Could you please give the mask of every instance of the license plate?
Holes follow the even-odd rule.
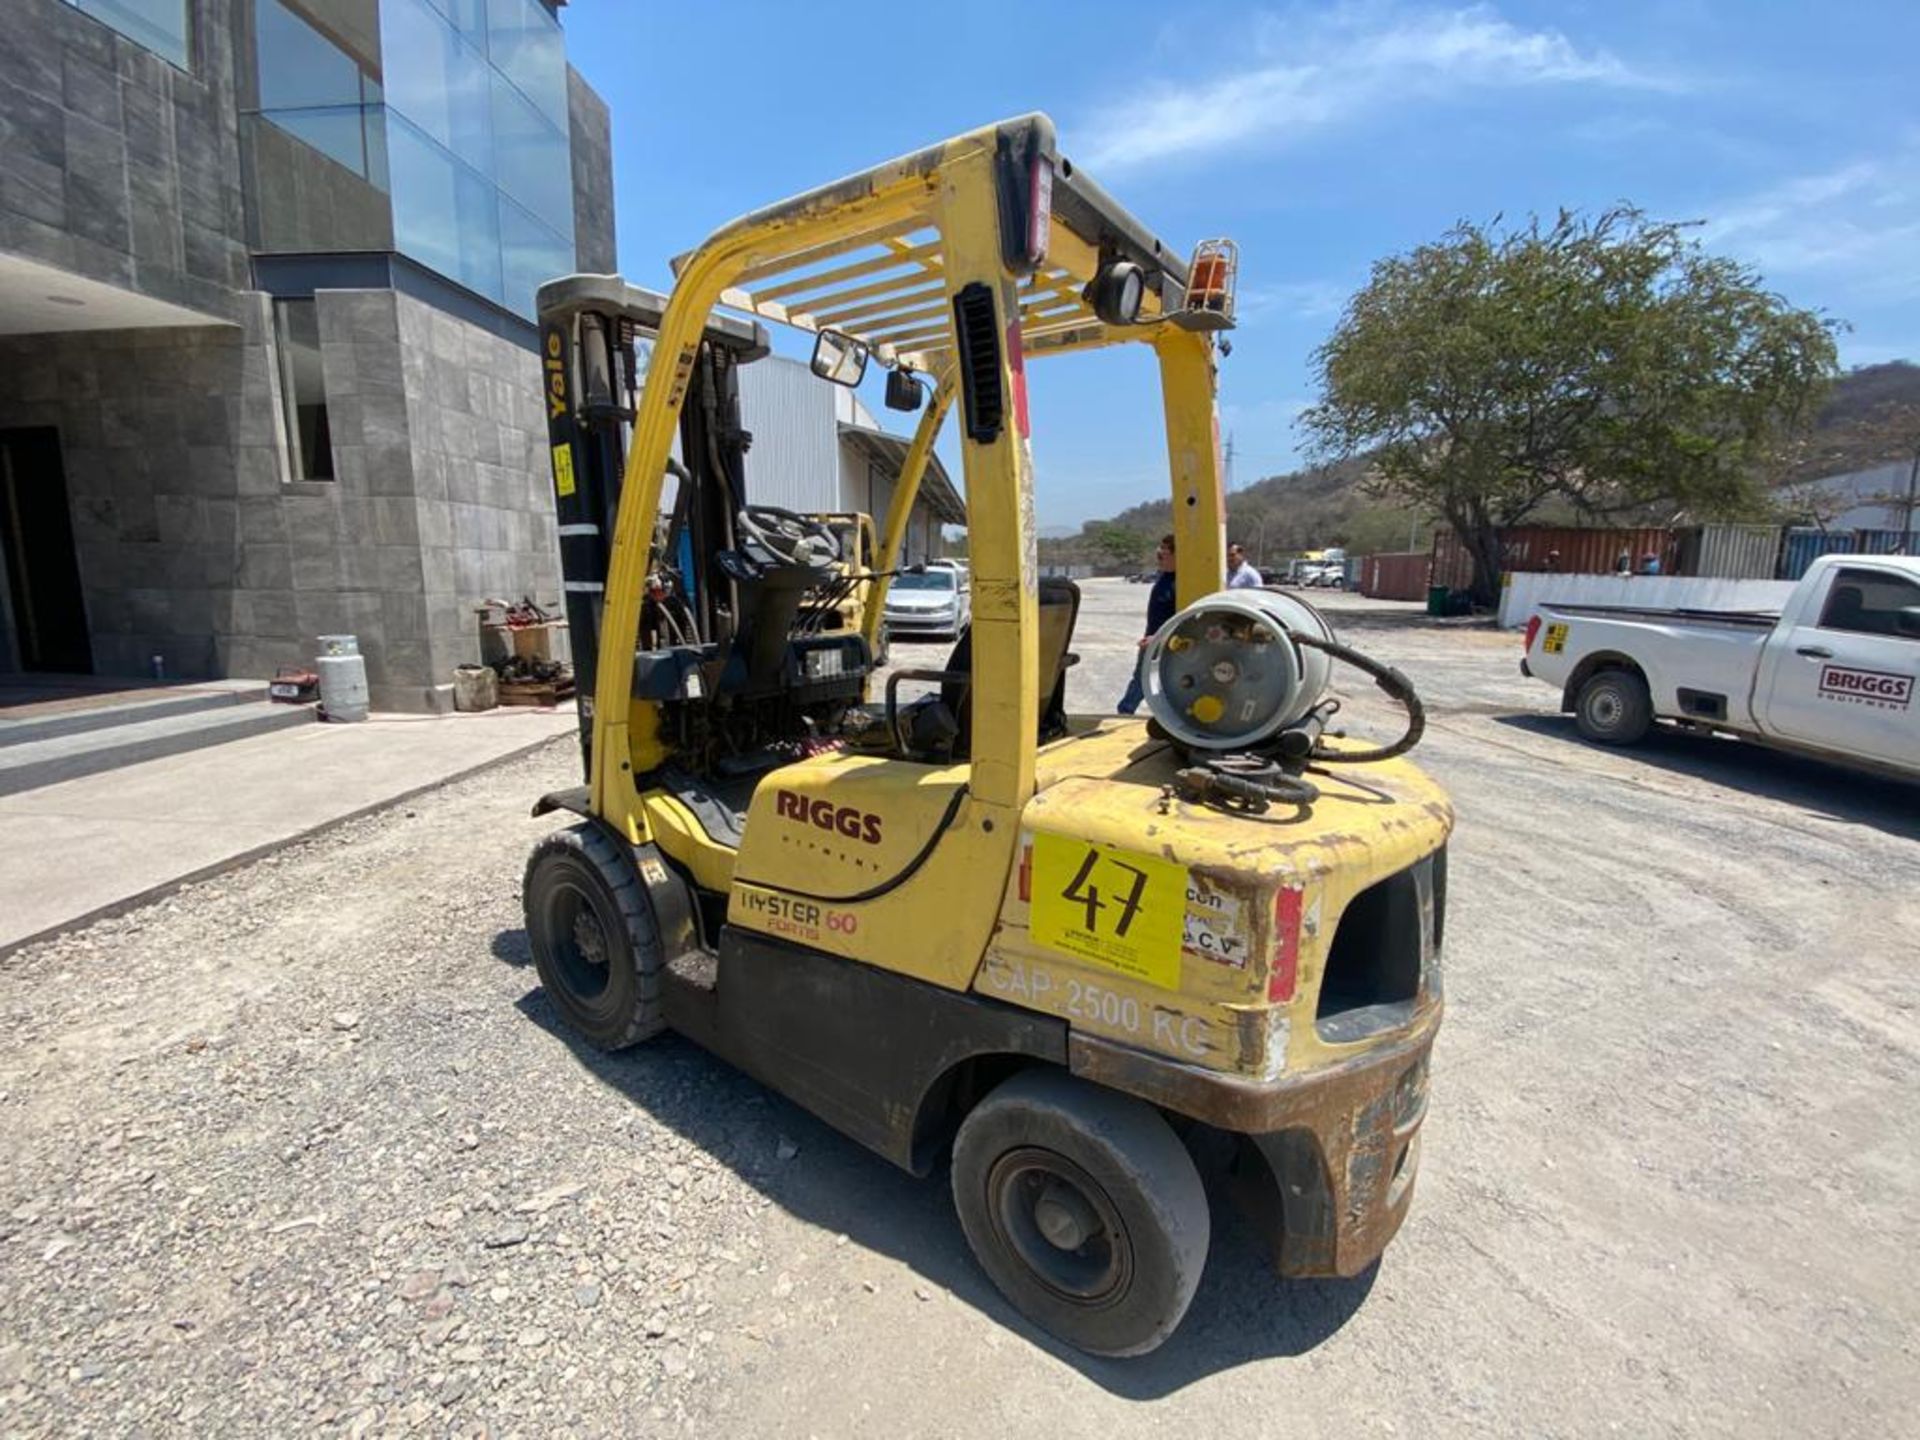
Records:
[[[300,688],[297,684],[284,682],[276,682],[269,685],[269,693],[272,698],[281,699],[298,699],[300,692]]]

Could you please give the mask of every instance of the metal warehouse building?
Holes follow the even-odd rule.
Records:
[[[873,516],[876,527],[883,527],[910,439],[884,430],[854,392],[816,377],[804,363],[775,356],[748,365],[739,370],[743,422],[754,438],[747,460],[747,487],[751,501],[809,513],[859,511]],[[901,561],[912,564],[942,555],[941,526],[966,524],[965,504],[937,453],[930,458],[903,545]]]

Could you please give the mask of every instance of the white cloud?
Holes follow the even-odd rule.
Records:
[[[1370,111],[1465,90],[1560,85],[1669,89],[1672,80],[1630,67],[1604,50],[1584,51],[1558,31],[1520,29],[1486,6],[1420,12],[1370,5],[1337,9],[1330,15],[1265,16],[1248,44],[1249,62],[1238,70],[1184,86],[1161,82],[1139,97],[1110,106],[1092,116],[1090,145],[1079,157],[1097,174],[1261,140],[1281,140]]]
[[[1237,310],[1242,319],[1273,315],[1305,320],[1326,319],[1338,314],[1357,286],[1325,280],[1302,280],[1270,283],[1243,288],[1238,295]]]
[[[1853,161],[1822,172],[1799,176],[1708,210],[1701,237],[1710,248],[1750,263],[1767,276],[1821,274],[1849,278],[1861,295],[1877,298],[1920,297],[1920,278],[1912,259],[1920,250],[1920,146],[1910,145],[1892,157]]]

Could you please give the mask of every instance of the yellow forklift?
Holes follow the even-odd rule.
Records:
[[[1011,1303],[1043,1329],[1094,1354],[1138,1355],[1162,1343],[1186,1312],[1209,1250],[1209,1206],[1194,1155],[1225,1152],[1286,1276],[1354,1275],[1374,1262],[1408,1211],[1437,1025],[1450,805],[1404,756],[1421,732],[1419,702],[1402,676],[1340,645],[1311,606],[1273,591],[1222,592],[1225,508],[1215,412],[1217,339],[1232,324],[1236,250],[1224,239],[1176,253],[1060,153],[1050,120],[1035,114],[977,130],[744,216],[677,261],[669,298],[594,275],[555,280],[540,292],[556,500],[579,685],[585,784],[537,802],[582,818],[538,843],[525,870],[526,923],[543,987],[563,1020],[596,1045],[618,1049],[671,1027],[915,1174],[949,1159],[956,1210],[978,1260]],[[1129,343],[1153,357],[1161,378],[1181,609],[1139,657],[1150,720],[1068,712],[1077,586],[1037,576],[1026,364]],[[842,385],[885,366],[889,403],[923,411],[879,541],[861,634],[820,634],[803,612],[847,558],[830,524],[753,502],[737,372],[767,351],[769,323],[812,334],[814,373]],[[967,503],[973,622],[940,670],[895,670],[876,688],[872,644],[927,456],[947,414],[957,415]],[[1409,714],[1393,743],[1363,747],[1335,730],[1328,667],[1355,663]]]
[[[832,578],[819,590],[810,594],[802,608],[803,627],[822,633],[865,633],[865,610],[874,592],[878,539],[871,516],[863,512],[807,513],[803,518],[826,527],[835,540],[839,555]],[[872,660],[882,666],[888,660],[888,640],[884,617],[872,637]]]

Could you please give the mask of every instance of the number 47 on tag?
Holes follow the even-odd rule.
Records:
[[[1186,867],[1152,856],[1038,831],[1034,836],[1030,928],[1034,940],[1163,988],[1178,987],[1187,876]]]

